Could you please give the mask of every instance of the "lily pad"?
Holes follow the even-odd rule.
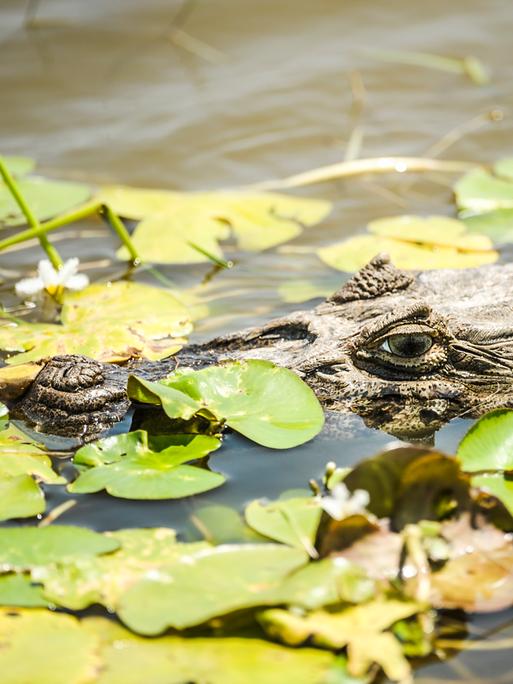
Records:
[[[135,499],[155,499],[178,498],[200,493],[214,488],[226,482],[224,476],[195,466],[183,465],[185,462],[202,458],[220,446],[220,442],[216,438],[203,435],[172,435],[164,437],[148,439],[148,434],[141,430],[135,432],[109,437],[94,444],[85,446],[75,454],[74,464],[92,466],[87,470],[82,471],[79,476],[67,489],[72,493],[91,493],[104,489],[112,496]]]
[[[10,574],[0,576],[0,606],[6,606],[29,607],[33,608],[38,607],[48,607],[48,601],[44,598],[41,586],[37,586],[33,584],[29,576],[18,574]]]
[[[16,518],[25,518],[34,516],[43,513],[46,507],[44,495],[37,483],[28,475],[19,475],[15,476],[0,477],[0,520],[6,520]]]
[[[493,249],[481,251],[465,251],[452,247],[431,245],[426,243],[421,245],[402,240],[368,235],[358,235],[342,242],[318,249],[317,254],[323,262],[335,269],[347,272],[356,272],[366,264],[379,253],[388,253],[393,263],[399,268],[407,270],[455,269],[476,267],[481,265],[493,263],[498,260],[499,254]]]
[[[79,558],[111,552],[119,547],[119,543],[114,539],[81,527],[65,526],[48,526],[46,527],[16,527],[0,529],[0,566],[3,571],[18,571],[29,569],[34,566],[52,563],[70,563]]]
[[[112,186],[101,189],[98,199],[107,204],[119,215],[141,221],[133,235],[133,242],[143,260],[161,263],[195,263],[209,260],[202,250],[220,259],[224,255],[218,241],[227,239],[233,232],[239,250],[259,251],[280,244],[298,235],[304,226],[312,225],[322,220],[331,211],[331,204],[325,201],[291,197],[285,195],[266,193],[221,192],[215,193],[183,193],[118,186]],[[123,247],[117,254],[124,259],[129,257]]]
[[[499,409],[484,416],[470,429],[461,442],[457,450],[457,455],[463,470],[468,472],[513,470],[513,410]]]
[[[213,618],[241,609],[266,604],[266,594],[271,594],[289,573],[305,564],[307,557],[302,551],[285,546],[272,544],[223,545],[205,550],[184,558],[155,577],[143,579],[129,588],[119,599],[118,616],[131,630],[148,635],[158,634],[170,627],[182,629],[203,623]]]
[[[105,605],[110,612],[116,611],[119,597],[133,585],[146,577],[157,577],[162,576],[182,558],[191,564],[196,553],[212,547],[204,542],[178,544],[173,530],[166,528],[153,528],[151,529],[129,529],[105,533],[104,537],[117,543],[119,548],[112,553],[97,555],[91,555],[75,559],[73,563],[59,564],[52,563],[32,569],[32,580],[44,585],[44,596],[53,603],[72,610],[80,610],[96,603]]]
[[[465,252],[482,251],[487,251],[491,249],[492,245],[489,238],[485,235],[469,234],[463,221],[444,216],[432,216],[426,217],[407,215],[402,215],[375,220],[368,224],[368,230],[377,236],[395,239],[407,242],[435,247],[452,247]]]
[[[405,679],[410,674],[410,667],[402,652],[401,645],[392,634],[384,631],[398,621],[413,616],[422,611],[422,606],[414,602],[379,598],[368,603],[336,612],[315,611],[303,616],[279,609],[265,610],[260,616],[260,621],[265,630],[272,636],[290,645],[297,646],[308,640],[321,647],[335,649],[348,647],[348,668],[351,675],[364,676],[374,662],[378,663],[390,679],[397,681]]]
[[[0,326],[0,348],[9,352],[23,352],[9,359],[9,363],[23,363],[61,354],[80,353],[103,361],[118,362],[137,357],[159,359],[175,352],[181,347],[192,327],[187,309],[171,294],[162,289],[131,282],[118,282],[102,285],[98,284],[89,286],[81,292],[66,294],[61,315],[62,325],[22,322],[16,323],[6,319]]]
[[[481,214],[464,217],[463,220],[469,232],[476,232],[487,236],[496,244],[513,243],[513,208],[509,209],[499,209]]]
[[[259,533],[272,539],[306,551],[310,555],[316,558],[317,554],[314,548],[314,543],[322,511],[317,500],[312,497],[306,498],[295,498],[265,503],[257,500],[250,503],[245,510],[245,517],[249,526]]]
[[[13,176],[24,176],[31,172],[35,167],[35,161],[31,158],[23,156],[4,156],[0,158]]]
[[[88,186],[76,183],[50,180],[42,178],[30,177],[32,178],[21,178],[17,184],[19,189],[35,216],[41,221],[54,217],[83,203],[90,197],[91,191]],[[26,224],[26,219],[10,192],[4,184],[0,184],[0,225],[12,227]]]
[[[454,189],[457,204],[460,210],[466,210],[478,213],[489,212],[498,209],[513,208],[513,183],[507,173],[505,178],[495,176],[483,169],[476,169],[467,173],[455,184]],[[509,169],[509,163],[502,168],[501,176],[505,176],[504,171]],[[501,170],[500,162],[495,168]]]
[[[52,468],[51,460],[41,445],[33,441],[10,422],[4,429],[0,429],[0,478],[8,476],[16,476],[24,474],[34,476],[39,480],[49,484],[63,484],[66,480],[58,475]]]
[[[143,681],[153,684],[181,684],[188,682],[215,684],[283,684],[288,681],[297,684],[365,684],[366,680],[351,678],[347,672],[345,658],[310,648],[297,650],[253,638],[184,638],[169,636],[149,639],[134,635],[111,621],[100,618],[88,618],[82,622],[84,629],[101,639],[100,653],[101,663],[95,684],[139,684]]]
[[[314,437],[322,428],[324,417],[322,409],[312,390],[294,372],[262,360],[228,362],[197,371],[179,370],[164,381],[154,384],[131,375],[128,384],[128,393],[131,398],[155,404],[158,400],[169,417],[187,419],[199,412],[208,412],[219,422],[224,421],[230,427],[256,442],[271,448],[290,448],[303,443]]]
[[[0,609],[0,640],[2,644],[0,651],[0,666],[3,684],[20,684],[24,682],[33,682],[39,684],[82,684],[95,681],[100,662],[96,652],[99,640],[94,634],[82,629],[77,619],[69,615],[57,614],[42,609],[18,611],[11,609]]]

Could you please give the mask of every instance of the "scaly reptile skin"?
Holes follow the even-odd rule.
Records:
[[[424,439],[455,416],[476,417],[493,408],[513,406],[513,265],[497,265],[459,271],[429,271],[416,274],[401,272],[390,264],[388,258],[380,254],[340,289],[314,310],[296,312],[258,327],[215,339],[205,344],[188,346],[173,358],[153,363],[142,363],[128,368],[104,364],[79,356],[60,356],[49,360],[28,391],[13,407],[14,414],[26,418],[44,432],[93,439],[121,419],[130,405],[124,390],[129,371],[151,379],[163,378],[179,364],[198,368],[223,359],[264,358],[293,370],[309,384],[327,410],[358,413],[368,425],[405,439]]]

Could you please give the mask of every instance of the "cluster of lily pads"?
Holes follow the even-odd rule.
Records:
[[[0,519],[11,522],[0,530],[0,668],[7,683],[49,680],[54,684],[174,681],[358,684],[373,681],[382,669],[389,679],[405,683],[410,677],[409,657],[450,654],[459,642],[441,638],[444,628],[436,609],[497,610],[513,605],[513,489],[509,475],[513,468],[513,411],[497,411],[481,419],[462,441],[455,458],[412,446],[387,451],[346,470],[330,464],[321,483],[312,483],[313,493],[284,495],[277,501],[250,501],[242,515],[230,509],[209,506],[194,514],[205,541],[182,541],[172,529],[130,529],[101,533],[54,523],[52,513],[37,526],[13,526],[14,519],[42,517],[46,510],[44,489],[64,486],[74,495],[105,490],[112,497],[136,499],[172,499],[198,494],[222,485],[226,476],[208,469],[208,455],[221,447],[223,430],[231,429],[268,448],[292,448],[314,437],[323,427],[323,412],[313,393],[294,373],[265,361],[249,360],[221,364],[198,371],[182,368],[158,383],[130,376],[128,395],[143,411],[137,430],[100,439],[77,450],[72,459],[75,470],[72,478],[46,448],[26,435],[4,412],[0,419]],[[59,353],[79,353],[120,364],[134,358],[160,359],[182,347],[198,314],[191,294],[127,281],[88,285],[75,262],[64,266],[50,239],[53,230],[96,213],[105,218],[123,242],[117,255],[121,260],[166,263],[212,262],[226,267],[223,241],[233,240],[238,249],[257,250],[276,246],[321,220],[330,211],[330,203],[265,192],[181,193],[114,186],[99,188],[38,178],[29,159],[4,159],[4,183],[0,185],[0,224],[12,233],[0,242],[1,250],[37,237],[50,259],[30,282],[20,283],[19,296],[30,297],[39,291],[56,301],[56,319],[33,322],[2,311],[0,345],[9,366],[0,373],[0,384],[38,373],[38,360]],[[497,246],[513,236],[513,161],[504,159],[489,170],[470,171],[454,186],[461,219],[394,217],[372,222],[369,233],[318,251],[321,259],[338,270],[355,271],[378,251],[388,251],[397,265],[406,268],[467,267],[497,260]],[[62,611],[80,611],[93,605],[117,615],[118,623],[103,617],[76,618]],[[28,646],[41,648],[42,658],[21,658]],[[119,217],[138,222],[131,233]],[[306,299],[313,290],[305,283]]]
[[[347,470],[331,464],[313,493],[285,493],[276,501],[252,501],[241,516],[231,510],[238,523],[217,529],[210,507],[198,512],[207,541],[180,542],[169,528],[130,529],[101,533],[67,525],[0,528],[0,626],[0,666],[7,682],[32,681],[47,667],[55,683],[139,681],[142,664],[151,661],[152,681],[201,681],[208,671],[209,681],[279,682],[291,679],[308,684],[370,682],[381,668],[392,681],[406,682],[411,672],[407,657],[450,654],[459,642],[441,637],[443,623],[437,623],[433,609],[461,609],[474,612],[504,609],[513,604],[513,557],[510,533],[513,529],[513,491],[507,477],[513,458],[508,446],[513,430],[513,411],[498,411],[482,419],[461,442],[456,458],[417,447],[392,448]],[[83,449],[80,460],[93,469],[102,468],[110,448],[114,464],[122,461],[113,444],[103,442]],[[116,615],[124,628],[102,617],[76,619],[59,611],[80,611],[95,604]],[[51,482],[53,474],[43,454],[9,456],[13,463],[31,458],[41,466],[31,471],[36,478]],[[34,637],[46,655],[42,661],[17,657]],[[145,442],[141,432],[125,438]],[[93,461],[103,450],[100,466]]]

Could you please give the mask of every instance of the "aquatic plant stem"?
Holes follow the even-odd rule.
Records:
[[[37,218],[33,213],[19,189],[17,184],[0,156],[0,174],[3,180],[25,217],[32,230],[38,230],[41,226]],[[45,234],[42,233],[37,236],[42,248],[46,253],[53,267],[57,270],[64,264],[57,250],[50,242]]]
[[[378,157],[376,158],[356,159],[316,168],[311,170],[281,179],[266,181],[245,186],[244,189],[257,190],[261,191],[292,188],[367,174],[386,173],[394,172],[402,174],[409,172],[426,172],[461,173],[477,168],[483,165],[470,162],[445,160],[420,157]]]
[[[112,210],[107,204],[102,204],[99,212],[101,216],[104,216],[118,236],[130,255],[132,263],[134,266],[141,263],[141,259],[136,249],[124,224],[118,215],[112,211]]]
[[[100,203],[96,202],[89,202],[72,211],[66,213],[48,221],[41,223],[17,234],[0,241],[0,252],[12,246],[34,238],[40,239],[45,237],[47,233],[72,223],[76,222],[93,215],[98,214],[105,217],[105,218],[118,235],[120,239],[127,249],[134,263],[140,263],[140,258],[127,230],[121,220],[111,209]]]

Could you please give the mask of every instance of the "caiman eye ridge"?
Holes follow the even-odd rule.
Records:
[[[433,337],[426,333],[403,333],[389,335],[382,343],[379,349],[394,355],[406,358],[413,358],[420,357],[430,350],[434,342]]]

